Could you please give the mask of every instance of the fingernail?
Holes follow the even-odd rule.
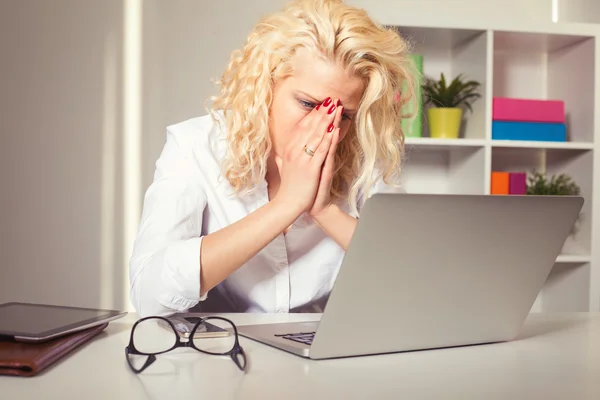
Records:
[[[334,129],[334,125],[332,124],[330,124],[327,130],[328,133],[331,133]]]
[[[322,104],[318,104],[316,107],[316,110],[319,110],[321,105]]]
[[[341,104],[341,100],[338,99],[337,104],[338,108]]]
[[[336,108],[336,106],[335,105],[331,105],[331,106],[328,111],[328,114],[332,114]]]
[[[325,99],[323,103],[323,106],[328,107],[326,106],[330,106],[328,105],[331,104],[332,99],[329,97]]]

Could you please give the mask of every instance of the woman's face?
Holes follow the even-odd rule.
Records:
[[[326,61],[305,50],[297,54],[294,60],[294,74],[287,78],[276,83],[274,87],[273,100],[270,112],[270,133],[274,148],[275,155],[281,156],[284,148],[292,138],[293,128],[315,107],[330,96],[335,103],[339,99],[345,110],[340,124],[340,142],[348,131],[352,123],[364,90],[364,83],[360,78],[350,75],[338,65]]]

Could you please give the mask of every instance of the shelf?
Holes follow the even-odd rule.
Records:
[[[587,143],[594,142],[594,121],[596,112],[594,104],[595,60],[595,43],[593,38],[579,35],[566,35],[514,32],[501,32],[495,31],[493,35],[493,97],[506,97],[530,99],[558,99],[564,101],[565,109],[565,122],[569,141]]]
[[[481,82],[481,97],[473,105],[473,113],[465,113],[459,139],[438,139],[430,137],[426,106],[424,111],[422,137],[406,137],[405,143],[406,152],[402,175],[404,186],[409,193],[456,194],[490,194],[492,171],[531,173],[537,171],[550,175],[567,174],[578,184],[585,202],[578,219],[565,241],[550,273],[540,292],[534,308],[542,312],[600,310],[600,266],[591,255],[593,238],[599,231],[599,203],[597,198],[599,177],[600,126],[596,120],[600,89],[597,62],[597,41],[600,37],[599,31],[591,26],[567,24],[501,24],[497,27],[489,24],[463,26],[460,22],[439,20],[432,17],[413,18],[401,13],[389,18],[386,11],[386,24],[391,22],[409,41],[414,53],[423,55],[423,71],[426,76],[438,77],[442,71],[449,79],[459,74]],[[567,142],[492,140],[493,97],[564,101]]]
[[[556,262],[557,263],[565,263],[580,264],[587,263],[591,261],[591,257],[588,255],[566,254],[562,254],[557,257]]]
[[[485,148],[481,145],[459,145],[441,144],[446,142],[458,144],[459,139],[442,141],[436,144],[425,144],[408,148],[405,155],[405,163],[402,174],[402,183],[407,192],[412,193],[441,194],[485,194]],[[427,141],[431,139],[420,139],[417,143],[437,143]],[[442,149],[447,151],[425,151],[433,149]],[[474,140],[465,143],[475,143],[484,142]]]
[[[497,147],[492,147],[491,156],[491,171],[518,172],[524,172],[529,173],[533,171],[545,172],[549,176],[565,173],[574,180],[580,188],[584,202],[580,216],[573,231],[567,239],[563,248],[562,254],[588,254],[591,250],[591,239],[593,198],[594,172],[594,153],[590,151],[567,151],[563,149],[519,148],[511,147],[507,148]]]
[[[492,140],[492,147],[503,148],[550,149],[577,150],[591,150],[595,147],[593,143],[585,142],[548,142],[538,141],[496,140]]]
[[[589,264],[584,264],[577,268],[574,268],[567,263],[559,263],[554,266],[546,280],[544,285],[538,297],[539,311],[546,312],[571,312],[588,311],[590,302],[590,286],[591,270]]]
[[[497,51],[520,51],[532,53],[542,53],[553,52],[575,45],[592,38],[588,36],[576,35],[569,35],[548,33],[513,32],[501,31],[494,31],[494,45]]]
[[[490,66],[491,58],[488,63],[488,50],[491,37],[487,30],[456,29],[395,26],[393,28],[410,43],[413,53],[423,56],[423,75],[430,78],[439,79],[442,72],[449,81],[462,73],[467,79],[481,81],[481,98],[473,104],[473,111],[468,113],[462,126],[461,137],[468,139],[484,139],[486,135],[486,115],[485,100],[491,88],[487,83],[487,72]],[[427,115],[427,110],[429,106],[425,106],[423,112],[423,137],[430,137]]]
[[[539,149],[575,151],[590,151],[594,149],[594,144],[587,142],[556,142],[534,141],[504,140],[492,140],[490,143],[493,148],[535,149]],[[422,149],[437,150],[446,150],[459,147],[484,147],[488,142],[483,139],[443,139],[424,137],[407,137],[404,144],[408,147],[413,147]]]
[[[577,175],[579,183],[586,184],[591,181],[593,162],[593,147],[586,143],[562,143],[532,142],[514,143],[510,141],[497,143],[492,140],[492,169],[496,171],[525,171],[530,172],[534,170],[545,172],[560,173],[564,172]]]
[[[477,36],[485,33],[485,30],[459,29],[438,28],[416,27],[401,26],[395,28],[398,33],[413,45],[418,47],[425,46],[431,49],[439,49],[443,50],[454,49],[462,44],[471,40]]]
[[[482,139],[444,139],[424,137],[407,137],[404,144],[408,147],[412,147],[421,150],[449,150],[453,148],[460,148],[485,147],[486,141]]]

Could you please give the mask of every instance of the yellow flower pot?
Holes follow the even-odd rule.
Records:
[[[460,128],[462,119],[462,108],[430,108],[428,111],[428,117],[430,136],[433,138],[442,138],[455,139],[459,137]]]

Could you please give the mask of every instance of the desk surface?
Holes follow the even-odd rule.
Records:
[[[307,360],[243,338],[241,342],[249,357],[250,369],[244,376],[229,358],[206,355],[185,349],[176,354],[160,356],[153,366],[138,376],[130,371],[125,360],[124,349],[128,342],[130,329],[138,316],[132,314],[110,324],[103,333],[40,375],[34,378],[0,377],[0,392],[3,398],[32,399],[36,398],[119,399],[177,399],[181,398],[236,399],[370,398],[451,399],[600,399],[600,314],[533,314],[529,316],[518,339],[505,343],[321,361]],[[227,316],[239,324],[264,323],[315,320],[315,314],[237,314]]]

